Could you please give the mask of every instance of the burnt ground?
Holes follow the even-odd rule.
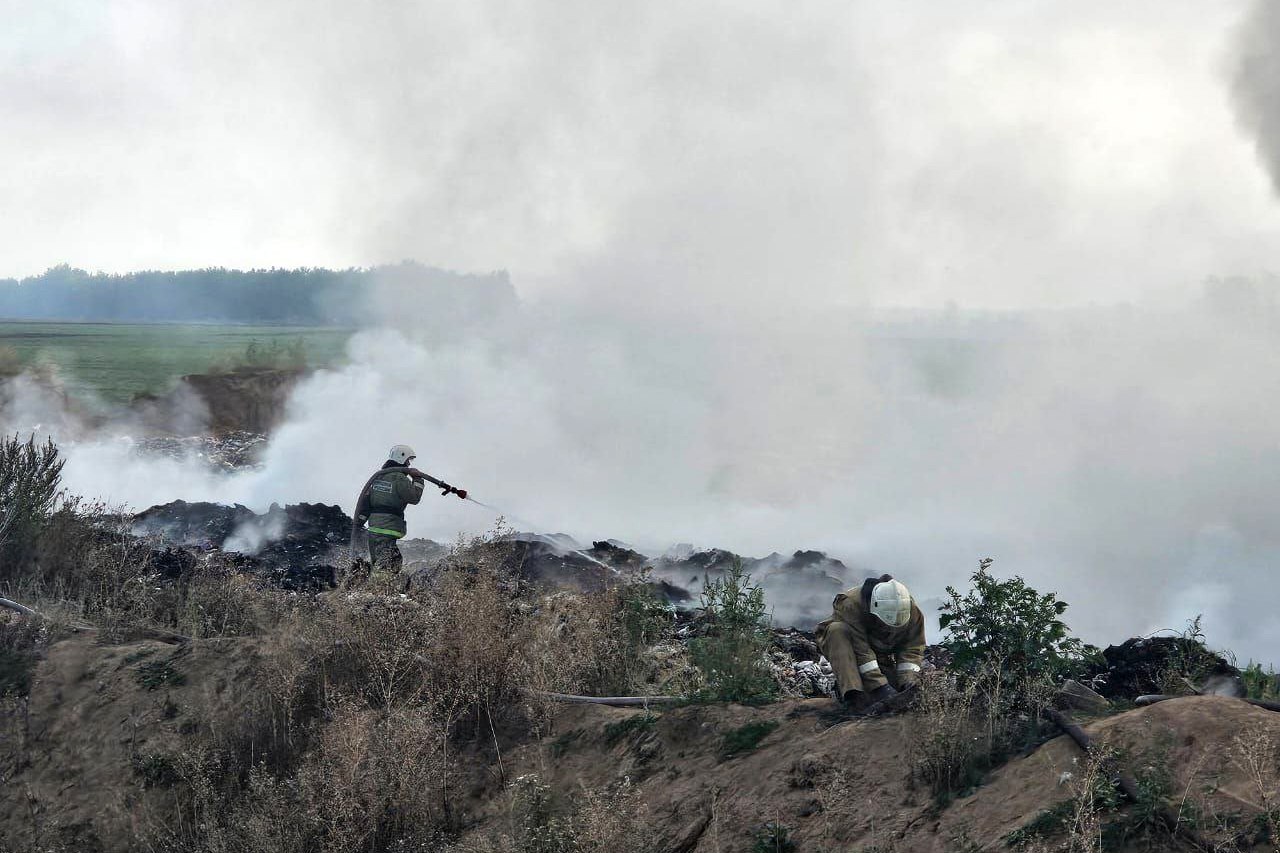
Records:
[[[721,578],[727,568],[739,562],[772,600],[775,596],[804,601],[804,610],[786,613],[794,623],[807,628],[826,617],[833,596],[855,581],[846,565],[818,551],[796,551],[791,557],[775,553],[763,558],[744,557],[722,549],[691,550],[650,557],[614,540],[595,541],[588,549],[565,534],[511,533],[503,559],[506,568],[543,591],[565,589],[592,594],[628,579],[645,576],[662,599],[679,606],[694,605],[704,580]],[[245,506],[175,501],[136,514],[133,531],[163,546],[185,549],[206,559],[210,553],[233,554],[236,567],[292,589],[318,589],[331,584],[350,562],[350,517],[339,507],[320,504],[274,505],[265,513],[256,513]],[[409,571],[425,580],[449,548],[430,540],[404,540],[401,545]]]

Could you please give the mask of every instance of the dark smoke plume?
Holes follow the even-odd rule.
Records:
[[[1242,24],[1238,40],[1238,55],[1233,69],[1232,90],[1237,119],[1244,130],[1253,137],[1258,153],[1269,175],[1273,188],[1280,194],[1280,4],[1266,0],[1257,0]]]

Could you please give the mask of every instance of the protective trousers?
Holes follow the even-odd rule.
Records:
[[[403,566],[403,559],[397,544],[398,538],[374,533],[369,533],[368,538],[372,575],[377,576],[384,576],[395,577],[400,574]]]
[[[840,697],[850,690],[871,692],[888,683],[899,689],[916,680],[916,672],[898,671],[896,657],[893,653],[872,649],[875,659],[859,666],[855,649],[855,631],[846,623],[836,619],[818,626],[816,637],[819,649],[830,663],[837,680]]]

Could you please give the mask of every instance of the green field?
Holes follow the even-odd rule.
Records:
[[[16,359],[22,366],[51,365],[72,395],[125,404],[139,393],[162,393],[180,376],[240,363],[252,343],[259,351],[303,346],[307,364],[313,367],[329,366],[342,360],[351,330],[301,327],[152,324],[147,325],[0,321],[0,362]]]

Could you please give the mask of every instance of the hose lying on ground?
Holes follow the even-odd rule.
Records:
[[[591,697],[528,689],[524,689],[523,692],[532,697],[545,699],[556,702],[570,704],[594,704],[624,707],[633,706],[670,705],[682,703],[687,700],[681,697],[661,696],[647,696]]]
[[[0,607],[2,607],[13,610],[27,616],[41,618],[37,612],[23,605],[8,599],[0,598]]]
[[[1192,698],[1185,696],[1177,696],[1165,694],[1150,694],[1137,697],[1134,701],[1135,705],[1146,706],[1169,700],[1183,698]],[[1243,697],[1223,697],[1227,698],[1234,698],[1252,705],[1271,711],[1280,712],[1280,702],[1274,702]],[[1196,695],[1213,695],[1197,693]]]
[[[157,628],[139,628],[136,632],[139,638],[153,640],[180,645],[191,642],[191,638],[177,633]],[[50,618],[20,603],[4,598],[0,598],[0,607],[17,612],[29,618],[51,621]],[[70,627],[75,631],[86,632],[98,631],[97,626],[71,623]]]

